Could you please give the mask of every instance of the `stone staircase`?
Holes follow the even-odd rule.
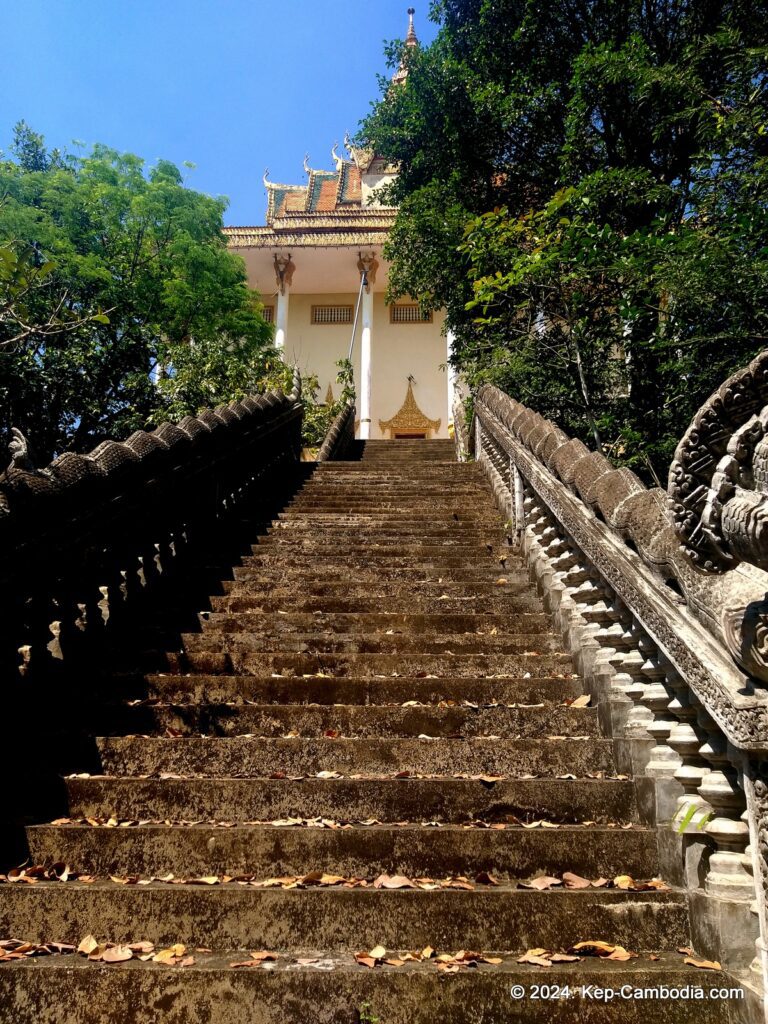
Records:
[[[616,876],[649,881],[657,872],[656,833],[639,820],[632,780],[615,775],[611,741],[600,736],[595,710],[580,703],[581,685],[505,532],[479,467],[454,462],[451,442],[367,442],[360,462],[321,463],[200,616],[200,631],[184,634],[182,651],[169,653],[165,671],[148,674],[140,697],[98,711],[104,733],[96,740],[102,773],[67,777],[68,816],[26,830],[31,865],[68,865],[75,880],[3,885],[0,891],[0,936],[78,944],[87,935],[135,948],[126,963],[61,954],[0,965],[0,1023],[126,1021],[171,1024],[299,1024],[540,1021],[736,1021],[723,1000],[601,999],[595,989],[726,985],[722,975],[684,964],[689,932],[686,896],[672,888],[613,885]],[[619,945],[637,956],[627,959],[566,955],[577,942]],[[544,964],[517,962],[531,948]],[[166,964],[150,958],[169,948]]]

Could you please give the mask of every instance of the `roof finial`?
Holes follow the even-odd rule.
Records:
[[[340,170],[343,163],[343,161],[337,151],[338,147],[338,140],[333,145],[331,153],[331,156],[337,170]]]
[[[266,168],[264,172],[263,179],[263,183],[265,187],[269,188],[271,184],[269,180],[269,168]]]
[[[418,39],[415,31],[414,22],[415,8],[409,7],[407,11],[409,18],[409,27],[406,39],[406,44],[410,46],[418,45]]]
[[[309,163],[309,155],[305,153],[303,164],[303,169],[306,174],[310,174],[311,169]]]

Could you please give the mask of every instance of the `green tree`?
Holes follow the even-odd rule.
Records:
[[[193,410],[195,406],[230,400],[247,390],[261,351],[271,347],[271,329],[262,316],[258,297],[248,288],[244,263],[228,251],[221,229],[225,201],[185,188],[179,169],[164,160],[149,169],[139,157],[97,145],[86,157],[46,151],[43,139],[22,123],[17,126],[11,156],[0,163],[0,246],[15,255],[16,269],[6,258],[0,281],[10,299],[11,277],[19,288],[18,259],[30,270],[22,291],[0,316],[0,426],[6,433],[13,424],[29,434],[41,458],[66,450],[86,451],[105,437],[119,437],[163,417],[163,408]]]
[[[766,147],[768,10],[765,2],[697,0],[561,0],[545,5],[521,0],[436,0],[432,14],[442,24],[434,45],[408,55],[409,74],[404,87],[388,84],[362,129],[362,140],[402,167],[389,195],[401,208],[389,251],[394,291],[414,293],[425,305],[444,305],[457,338],[455,360],[473,385],[489,379],[651,477],[663,478],[671,450],[694,410],[719,381],[766,344]]]

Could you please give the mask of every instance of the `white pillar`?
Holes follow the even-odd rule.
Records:
[[[283,289],[278,291],[277,296],[275,343],[276,347],[282,351],[285,347],[287,329],[289,302],[290,291],[287,283]]]
[[[373,312],[373,291],[370,287],[363,290],[361,315],[362,319],[360,388],[360,439],[366,440],[370,438],[371,418],[371,339]]]
[[[452,423],[454,414],[453,413],[456,375],[454,367],[451,364],[451,360],[455,338],[454,333],[448,329],[446,337],[446,362],[447,384],[447,402],[448,410],[446,423]]]

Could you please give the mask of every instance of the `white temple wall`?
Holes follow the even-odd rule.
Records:
[[[446,338],[442,335],[443,313],[435,314],[432,323],[392,323],[383,291],[373,295],[372,351],[371,438],[384,438],[378,420],[388,420],[400,410],[406,395],[409,374],[414,378],[413,389],[416,400],[423,413],[431,419],[441,421],[436,437],[447,437],[447,373],[441,367],[446,361]],[[336,362],[347,356],[352,330],[349,324],[311,324],[312,305],[356,305],[358,295],[351,293],[311,295],[292,292],[291,296],[286,338],[285,357],[287,362],[298,365],[302,372],[316,373],[320,381],[319,400],[324,399],[329,382],[337,398],[339,393]],[[361,327],[358,323],[353,355],[355,381],[360,386],[360,357]]]

